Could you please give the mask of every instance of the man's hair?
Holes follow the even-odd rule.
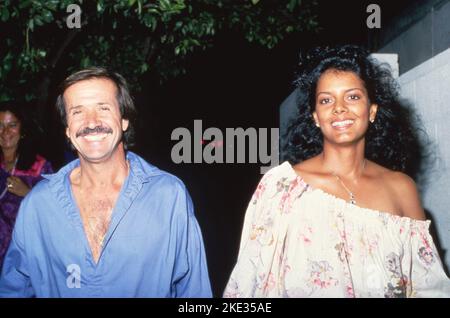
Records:
[[[134,103],[129,91],[126,80],[120,74],[101,67],[91,67],[79,71],[70,75],[60,84],[58,94],[56,101],[56,107],[61,119],[63,125],[67,128],[67,117],[64,98],[64,92],[71,86],[76,83],[87,80],[96,79],[107,79],[111,81],[116,85],[117,91],[116,97],[122,118],[129,121],[128,129],[123,134],[123,138],[124,148],[127,149],[134,145],[134,132],[133,123],[136,116],[136,111]]]

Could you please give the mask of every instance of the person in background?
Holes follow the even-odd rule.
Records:
[[[2,102],[0,105],[0,145],[1,149],[0,156],[0,271],[2,266],[4,257],[10,242],[12,232],[21,201],[29,192],[34,185],[42,179],[42,174],[47,174],[53,172],[51,164],[40,154],[37,148],[36,138],[32,137],[32,132],[25,117],[25,113],[24,104],[12,102]]]
[[[288,161],[266,173],[259,184],[247,209],[237,262],[224,292],[226,297],[450,297],[450,281],[446,275],[429,231],[430,220],[426,220],[415,183],[405,172],[409,161],[414,160],[409,154],[412,149],[414,132],[400,103],[396,84],[389,69],[372,59],[367,51],[355,46],[315,48],[302,62],[297,86],[304,96],[298,101],[298,113],[288,131],[287,153]]]

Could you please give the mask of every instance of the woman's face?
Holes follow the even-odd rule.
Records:
[[[3,150],[10,149],[16,149],[18,145],[20,139],[21,131],[21,124],[17,117],[12,113],[8,111],[0,112],[0,145]]]
[[[326,141],[335,144],[346,144],[353,143],[362,139],[366,133],[370,121],[375,119],[377,108],[377,104],[370,104],[367,91],[362,80],[354,72],[348,71],[339,71],[334,69],[330,69],[323,73],[319,79],[317,86],[315,100],[315,110],[313,113],[314,121],[319,125]]]

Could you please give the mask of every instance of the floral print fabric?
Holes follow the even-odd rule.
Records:
[[[260,182],[249,204],[246,214],[238,259],[225,290],[224,297],[442,297],[450,297],[450,282],[444,271],[429,231],[430,221],[422,221],[359,207],[318,189],[311,188],[286,162],[266,173]]]

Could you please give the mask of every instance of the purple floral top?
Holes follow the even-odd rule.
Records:
[[[23,197],[21,197],[6,191],[5,195],[0,200],[0,270],[2,266],[4,257],[8,248],[19,207]],[[16,169],[14,175],[20,179],[31,188],[42,179],[41,174],[47,174],[53,172],[50,162],[46,161],[46,159],[41,156],[37,155],[36,160],[29,170],[22,170]],[[0,193],[4,192],[6,185],[6,181],[10,174],[4,170],[4,166],[0,164]]]

